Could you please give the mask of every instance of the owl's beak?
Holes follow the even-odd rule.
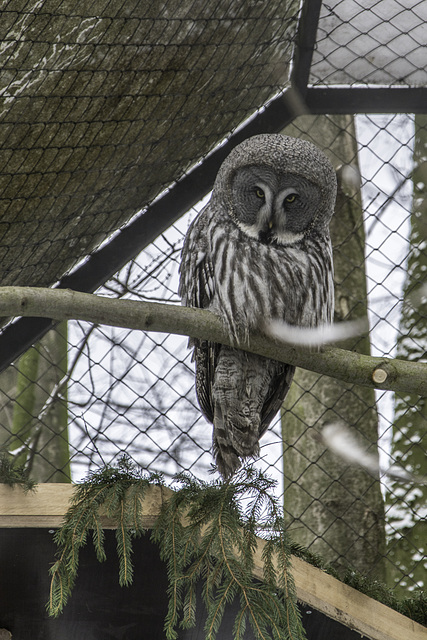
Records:
[[[273,235],[274,221],[273,219],[269,219],[266,224],[266,225],[263,230],[259,232],[259,240],[264,243],[266,244],[270,244],[272,240]]]

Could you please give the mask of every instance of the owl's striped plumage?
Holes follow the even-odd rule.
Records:
[[[210,201],[189,228],[182,251],[180,293],[184,305],[209,309],[220,316],[229,334],[241,344],[252,331],[260,329],[272,319],[303,327],[312,327],[331,321],[333,305],[333,270],[329,226],[336,197],[336,178],[332,165],[323,153],[309,142],[277,134],[266,134],[250,138],[235,148],[223,163],[218,173]],[[196,390],[202,412],[213,425],[213,449],[219,471],[227,479],[239,467],[241,458],[257,455],[259,440],[279,409],[292,381],[295,367],[208,341],[190,340],[196,364]]]

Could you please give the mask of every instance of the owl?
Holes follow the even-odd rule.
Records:
[[[228,480],[239,467],[243,459],[259,455],[259,441],[279,409],[291,385],[295,367],[240,350],[237,346],[244,344],[252,332],[262,331],[269,321],[280,321],[300,327],[312,327],[331,322],[333,307],[333,266],[329,227],[336,196],[336,174],[327,157],[311,142],[277,134],[253,136],[233,149],[220,168],[215,181],[210,201],[190,226],[182,249],[179,292],[184,305],[208,309],[220,317],[236,349],[206,340],[190,339],[196,371],[196,393],[201,410],[207,420],[213,424],[213,452],[218,470]]]

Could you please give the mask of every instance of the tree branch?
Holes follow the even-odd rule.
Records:
[[[72,319],[144,331],[178,334],[234,346],[217,316],[206,310],[176,306],[171,304],[124,300],[120,300],[67,290],[23,287],[2,287],[0,291],[0,316],[18,316],[45,317],[60,321]],[[296,348],[273,340],[257,333],[252,336],[247,344],[239,345],[241,349],[291,364],[350,383],[386,390],[427,395],[427,364],[386,358],[372,357],[334,347],[324,347],[319,353]]]

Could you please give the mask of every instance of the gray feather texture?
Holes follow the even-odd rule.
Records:
[[[331,163],[317,147],[306,141],[276,134],[253,136],[237,146],[224,161],[218,173],[210,201],[189,227],[182,252],[179,293],[185,305],[208,309],[220,316],[228,333],[241,345],[253,331],[261,330],[265,323],[277,320],[300,327],[312,327],[331,322],[333,307],[333,269],[329,225],[334,209],[336,194],[336,176]],[[256,456],[259,450],[259,441],[282,404],[292,381],[295,367],[207,341],[190,340],[196,365],[196,390],[202,413],[213,425],[213,450],[218,469],[225,479],[231,477],[244,458]]]

